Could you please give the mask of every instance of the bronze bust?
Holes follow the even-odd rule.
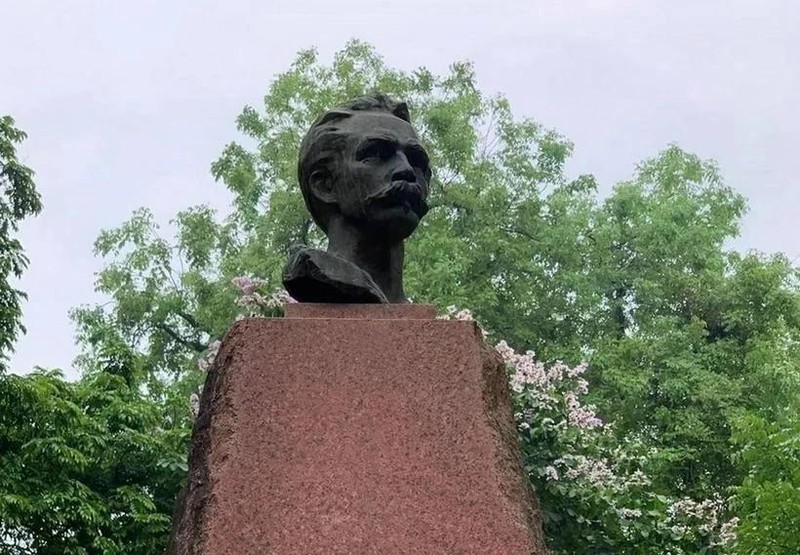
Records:
[[[299,182],[306,205],[312,217],[328,237],[327,251],[305,248],[295,248],[284,271],[284,286],[290,295],[301,302],[358,303],[408,303],[403,290],[404,240],[412,234],[428,210],[427,199],[431,172],[429,158],[411,124],[407,105],[380,93],[348,102],[323,114],[313,124],[301,143],[298,167]]]

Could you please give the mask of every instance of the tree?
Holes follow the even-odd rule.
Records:
[[[800,421],[797,417],[796,405],[779,420],[772,423],[761,417],[749,416],[739,421],[733,438],[740,447],[736,458],[746,474],[741,485],[736,488],[735,504],[741,517],[737,531],[740,553],[748,555],[792,555],[797,553],[799,547],[797,533],[800,528]]]
[[[174,388],[154,400],[145,387],[139,357],[109,334],[81,380],[75,383],[66,382],[60,372],[40,370],[22,377],[6,373],[6,358],[18,334],[25,331],[21,321],[21,301],[26,296],[8,281],[21,276],[28,263],[19,240],[14,236],[22,219],[40,212],[42,205],[33,181],[33,171],[18,161],[15,146],[26,137],[8,116],[0,118],[0,339],[0,541],[0,554],[17,555],[40,554],[87,554],[118,553],[147,555],[163,551],[175,496],[185,475],[190,422],[185,394]]]
[[[74,312],[88,361],[96,356],[96,348],[113,336],[145,354],[153,374],[176,376],[186,372],[211,338],[221,336],[235,314],[230,280],[237,275],[254,275],[267,279],[266,290],[278,287],[287,252],[294,242],[319,245],[324,237],[313,225],[302,202],[295,176],[298,143],[313,119],[322,109],[376,88],[410,101],[416,123],[438,170],[432,189],[432,209],[409,247],[408,291],[417,301],[432,300],[444,306],[469,304],[487,315],[498,334],[529,338],[538,336],[511,325],[504,307],[521,299],[532,287],[546,288],[537,278],[546,276],[544,265],[527,257],[540,239],[554,246],[575,234],[589,216],[594,181],[586,176],[570,182],[561,173],[572,145],[530,120],[516,121],[505,98],[486,99],[477,89],[470,64],[455,64],[447,75],[438,77],[423,68],[410,73],[393,71],[368,45],[351,41],[329,66],[321,65],[314,51],[302,52],[290,70],[276,78],[265,100],[263,112],[247,106],[237,121],[240,130],[259,143],[254,152],[232,142],[212,166],[212,172],[234,195],[234,214],[220,222],[208,207],[193,207],[179,214],[174,222],[178,229],[174,242],[164,241],[149,211],[141,210],[118,229],[105,231],[95,244],[96,252],[110,261],[100,275],[96,286],[115,300],[111,308],[83,307]],[[553,217],[540,217],[538,211],[543,205],[552,205]],[[571,264],[582,265],[579,252],[569,255]],[[545,220],[554,236],[542,233]],[[545,305],[530,318],[549,312]],[[549,335],[569,335],[559,328]]]
[[[40,370],[27,376],[0,376],[0,484],[0,554],[15,555],[38,554],[103,554],[112,553],[146,555],[163,552],[170,525],[174,500],[185,474],[189,432],[184,397],[161,404],[153,403],[137,392],[136,384],[129,384],[111,363],[107,369],[86,376],[76,383],[67,382],[59,372]]]
[[[15,147],[26,138],[26,134],[15,126],[15,121],[9,116],[0,116],[0,373],[6,370],[8,356],[19,333],[24,333],[25,329],[21,320],[21,301],[26,298],[25,293],[15,288],[9,280],[15,278],[19,279],[29,263],[21,244],[15,236],[21,221],[27,217],[38,214],[42,209],[41,201],[33,180],[33,171],[18,160]]]
[[[245,107],[236,124],[253,148],[231,142],[212,166],[212,174],[233,193],[233,214],[221,220],[204,205],[177,214],[175,238],[166,241],[149,211],[141,209],[119,228],[102,232],[94,247],[108,262],[96,281],[98,289],[112,298],[111,305],[75,309],[85,369],[97,368],[108,350],[128,352],[138,361],[134,373],[148,399],[155,403],[191,393],[203,379],[196,366],[213,340],[220,338],[238,312],[232,278],[243,275],[262,277],[262,295],[279,287],[282,267],[292,243],[320,245],[324,239],[306,214],[296,181],[296,152],[301,137],[317,114],[340,102],[377,88],[409,101],[414,121],[438,171],[432,183],[431,210],[407,247],[406,290],[415,301],[470,307],[495,341],[505,339],[521,353],[532,349],[541,363],[588,361],[589,398],[604,421],[615,423],[602,438],[587,439],[589,452],[613,452],[613,446],[637,445],[648,454],[642,465],[651,485],[647,493],[631,488],[639,503],[622,507],[660,515],[670,506],[689,519],[712,506],[721,515],[717,502],[745,480],[748,471],[732,458],[737,451],[730,432],[744,417],[755,416],[771,420],[785,404],[798,398],[796,348],[800,326],[800,295],[796,271],[784,258],[728,252],[724,246],[736,233],[746,206],[743,198],[724,185],[717,167],[673,145],[641,164],[630,181],[617,185],[607,199],[599,199],[592,176],[566,177],[564,169],[572,144],[531,120],[515,118],[507,99],[482,95],[470,64],[456,63],[441,77],[425,69],[404,73],[388,68],[370,46],[352,41],[326,66],[313,50],[301,52],[292,67],[273,81],[261,107]],[[598,547],[631,553],[664,550],[672,530],[644,527],[652,544],[599,517],[609,508],[607,489],[550,490],[540,476],[532,475],[555,518],[580,519],[602,529],[595,544],[578,528],[573,543],[558,545],[566,553],[594,553]],[[572,505],[567,494],[592,491]],[[546,461],[545,455],[533,449],[530,460]],[[560,527],[553,525],[548,530],[553,541]]]

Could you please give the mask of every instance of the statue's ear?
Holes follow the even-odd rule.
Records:
[[[313,171],[309,177],[309,187],[314,196],[321,201],[328,204],[335,204],[337,199],[333,190],[333,181],[330,172],[326,169],[319,168]]]

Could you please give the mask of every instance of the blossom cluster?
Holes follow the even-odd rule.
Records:
[[[584,363],[571,367],[559,362],[548,367],[536,360],[533,350],[520,355],[503,340],[494,347],[507,365],[511,368],[510,387],[517,394],[526,393],[534,413],[537,409],[551,411],[561,404],[565,407],[565,419],[555,425],[558,427],[568,426],[581,429],[603,427],[603,422],[597,415],[593,406],[583,404],[579,399],[588,393],[588,383],[582,376],[589,367]],[[524,417],[521,424],[531,424]]]
[[[467,309],[460,309],[454,305],[450,305],[445,309],[445,313],[437,317],[439,319],[459,320],[466,321],[475,321],[473,314]]]
[[[202,393],[202,386],[200,386],[197,391],[192,392],[189,398],[189,404],[192,420],[196,419],[199,413],[200,407],[200,397]]]
[[[237,276],[230,281],[240,294],[236,300],[236,305],[245,309],[245,313],[240,313],[236,319],[238,320],[248,317],[254,317],[262,315],[264,310],[281,309],[285,304],[297,302],[285,291],[281,290],[276,291],[269,295],[264,295],[258,292],[258,289],[266,284],[266,280],[244,276]]]
[[[470,310],[466,309],[460,309],[454,305],[450,305],[445,310],[444,314],[437,316],[437,319],[446,320],[455,320],[475,322],[482,335],[484,338],[488,337],[488,333],[476,320]]]
[[[721,521],[726,504],[719,499],[696,501],[690,499],[674,500],[658,495],[649,488],[653,484],[643,469],[656,453],[640,438],[628,437],[621,442],[613,438],[613,424],[603,422],[596,413],[596,408],[581,401],[589,392],[589,382],[584,378],[589,366],[584,363],[572,367],[562,363],[547,365],[535,358],[534,352],[519,353],[502,340],[495,348],[509,369],[509,380],[517,411],[515,415],[528,456],[527,462],[532,477],[539,477],[558,502],[570,503],[564,497],[586,499],[586,512],[590,515],[596,503],[605,507],[605,513],[629,542],[641,543],[641,529],[648,529],[653,538],[660,536],[668,547],[663,553],[689,553],[683,549],[699,541],[714,551],[735,541],[737,520]],[[541,438],[552,438],[544,445]],[[594,521],[593,526],[600,526],[600,521]]]
[[[209,371],[213,365],[221,347],[221,341],[214,339],[207,347],[198,360],[198,369],[203,372]],[[200,400],[203,389],[202,383],[189,397],[189,401],[190,411],[193,419],[196,419],[199,413],[200,405]]]
[[[201,371],[206,372],[211,368],[218,353],[221,343],[218,339],[210,343],[198,361],[198,367]]]
[[[723,522],[721,517],[725,509],[725,503],[720,497],[700,501],[696,501],[690,498],[685,498],[674,501],[667,509],[667,523],[673,536],[680,537],[690,534],[695,530],[701,535],[710,539],[709,546],[725,546],[736,541],[736,528],[740,519],[735,517]]]

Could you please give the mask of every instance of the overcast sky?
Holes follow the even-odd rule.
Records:
[[[409,69],[423,65],[439,73],[455,60],[473,60],[482,91],[506,94],[518,116],[530,116],[568,136],[576,145],[570,173],[595,173],[604,188],[631,175],[636,163],[673,142],[719,164],[728,184],[747,196],[751,207],[736,248],[782,251],[792,258],[800,256],[800,234],[796,223],[800,200],[797,164],[800,146],[800,0],[582,0],[456,1],[234,0],[106,1],[0,0],[0,114],[11,114],[30,137],[21,150],[22,159],[35,170],[46,210],[24,225],[22,239],[32,263],[21,284],[29,294],[24,320],[29,332],[18,344],[12,367],[22,373],[37,365],[69,369],[76,352],[68,309],[95,300],[94,274],[102,264],[92,255],[92,244],[100,229],[118,226],[136,207],[149,206],[163,223],[189,204],[207,203],[227,211],[228,194],[210,178],[209,166],[227,142],[237,138],[233,121],[245,104],[258,104],[274,74],[285,71],[299,50],[316,45],[326,60],[351,37],[371,42],[392,66]]]

